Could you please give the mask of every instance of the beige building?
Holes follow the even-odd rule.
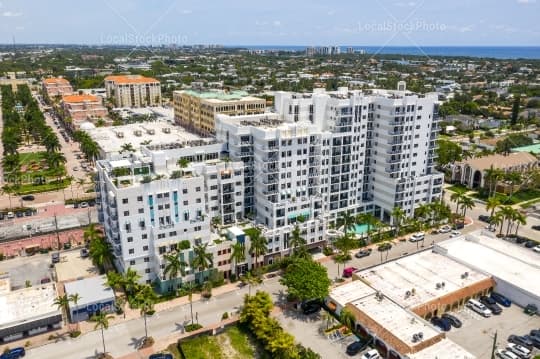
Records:
[[[199,92],[188,90],[186,91],[176,91],[173,93],[174,115],[176,123],[194,131],[200,134],[206,135],[215,133],[215,114],[240,115],[247,115],[264,113],[266,105],[265,99],[249,96],[245,91],[221,91]]]
[[[52,99],[57,96],[61,96],[73,93],[73,89],[69,81],[63,78],[47,78],[42,80],[43,90],[51,100]]]
[[[75,129],[79,129],[81,123],[88,121],[94,122],[99,119],[103,119],[108,115],[107,110],[103,105],[100,97],[92,95],[83,94],[81,95],[65,95],[62,99],[62,105],[65,114],[70,117],[72,121],[72,125]]]
[[[161,104],[161,91],[160,82],[153,78],[146,77],[139,75],[113,75],[105,77],[105,85],[107,97],[113,99],[115,107],[134,107],[157,106]]]
[[[484,187],[486,182],[486,171],[491,168],[501,170],[506,173],[511,172],[517,172],[524,173],[532,170],[538,168],[538,159],[533,154],[526,152],[515,152],[507,155],[497,154],[487,156],[468,159],[464,161],[456,163],[452,170],[452,182],[459,183],[473,189]]]

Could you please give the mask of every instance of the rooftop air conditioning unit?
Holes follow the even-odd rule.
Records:
[[[135,136],[140,137],[142,136],[142,131],[140,130],[135,130],[134,133]]]
[[[148,133],[146,134],[153,135],[155,134],[155,130],[153,129],[148,129],[146,132]]]
[[[162,129],[163,133],[169,134],[170,132],[171,134],[171,129],[167,127]]]
[[[116,131],[116,135],[118,138],[122,138],[124,137],[124,133],[120,131],[118,131],[117,133]]]

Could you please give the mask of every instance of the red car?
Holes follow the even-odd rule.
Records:
[[[352,277],[352,274],[358,269],[354,267],[348,267],[343,270],[343,277],[347,278]]]

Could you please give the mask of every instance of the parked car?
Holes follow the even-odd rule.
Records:
[[[506,349],[517,355],[519,357],[523,359],[525,359],[529,358],[531,354],[531,350],[527,349],[527,348],[517,344],[512,343],[508,343]]]
[[[1,355],[0,354],[0,359],[17,359],[25,356],[25,349],[22,347],[15,347],[17,348],[9,349],[6,351]]]
[[[24,216],[24,212],[23,211],[19,211],[14,214],[17,216],[15,217],[20,218]]]
[[[444,319],[445,319],[450,322],[450,323],[453,327],[458,328],[462,327],[462,323],[460,319],[453,315],[448,313],[445,313],[440,316]]]
[[[529,241],[525,243],[525,247],[528,248],[534,248],[537,244],[537,243],[533,241]]]
[[[15,217],[14,213],[10,211],[10,212],[7,213],[7,218],[9,219],[13,219]]]
[[[21,197],[23,201],[33,201],[35,200],[35,196],[31,195],[26,195]]]
[[[508,342],[516,344],[524,347],[530,350],[532,349],[533,345],[532,341],[528,338],[524,336],[512,335],[511,334],[508,338]]]
[[[59,252],[55,252],[51,254],[51,257],[52,263],[59,263],[60,261],[60,256]]]
[[[369,256],[371,254],[372,250],[373,249],[369,248],[367,249],[363,249],[357,252],[355,255],[356,258],[361,258]]]
[[[509,307],[511,306],[511,302],[508,298],[501,294],[494,292],[492,292],[490,296],[499,304],[505,307]]]
[[[538,245],[532,249],[534,251],[538,253],[540,253],[540,245]]]
[[[524,309],[524,313],[525,313],[532,316],[538,313],[538,309],[536,305],[532,304],[528,304]]]
[[[352,277],[352,274],[358,269],[354,267],[348,267],[343,270],[343,277],[347,278]]]
[[[385,251],[389,250],[388,251],[392,248],[392,244],[388,242],[384,243],[383,243],[379,246],[377,247],[378,251]]]
[[[519,359],[519,357],[511,351],[503,349],[498,349],[496,352],[497,357],[498,357],[502,359]]]
[[[423,232],[419,232],[412,235],[409,240],[411,242],[416,242],[424,240],[425,236],[425,233]]]
[[[153,354],[149,356],[149,359],[173,359],[173,355],[169,353],[156,353],[158,354]]]
[[[450,238],[452,238],[457,237],[461,235],[461,232],[454,230],[456,231],[452,231],[451,235],[450,233]]]
[[[313,314],[319,312],[321,308],[321,304],[319,300],[315,299],[311,300],[309,300],[302,303],[301,306],[302,311],[304,315],[308,315]]]
[[[463,229],[465,225],[464,222],[456,222],[453,227],[454,230],[458,230]]]
[[[530,331],[529,335],[532,336],[540,337],[540,329],[534,329]]]
[[[485,317],[490,317],[492,313],[491,312],[488,308],[478,301],[474,299],[470,299],[466,304],[466,306],[481,315]]]
[[[483,222],[489,223],[491,218],[489,217],[491,216],[485,215],[479,215],[478,219]]]
[[[51,282],[51,279],[49,277],[45,277],[41,279],[40,282],[42,284],[46,284]]]
[[[80,257],[83,258],[87,258],[89,256],[89,252],[88,249],[84,248],[83,247],[80,251]]]
[[[515,242],[518,244],[522,244],[528,241],[529,240],[525,237],[521,236],[516,236],[515,238]]]
[[[357,354],[363,350],[367,347],[367,342],[365,342],[358,340],[360,341],[356,341],[348,345],[346,349],[346,353],[351,356],[353,356]]]
[[[451,231],[451,227],[448,225],[443,225],[443,226],[439,228],[438,232],[441,233],[449,233]]]
[[[540,337],[536,336],[526,335],[528,336],[524,336],[531,341],[533,346],[539,349],[540,349]]]
[[[497,315],[501,314],[502,310],[501,308],[496,302],[493,298],[487,296],[483,296],[480,298],[480,302],[486,306],[493,314]]]
[[[531,228],[535,230],[540,231],[540,225],[533,225]]]
[[[367,352],[363,354],[362,359],[379,359],[381,358],[377,350],[373,349],[372,349]]]
[[[451,324],[449,320],[435,316],[431,318],[431,323],[439,328],[444,331],[449,331],[451,328]]]

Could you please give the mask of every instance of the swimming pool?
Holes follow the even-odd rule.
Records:
[[[356,224],[354,229],[354,233],[358,235],[362,235],[366,233],[367,233],[368,229],[368,225],[366,224]]]

